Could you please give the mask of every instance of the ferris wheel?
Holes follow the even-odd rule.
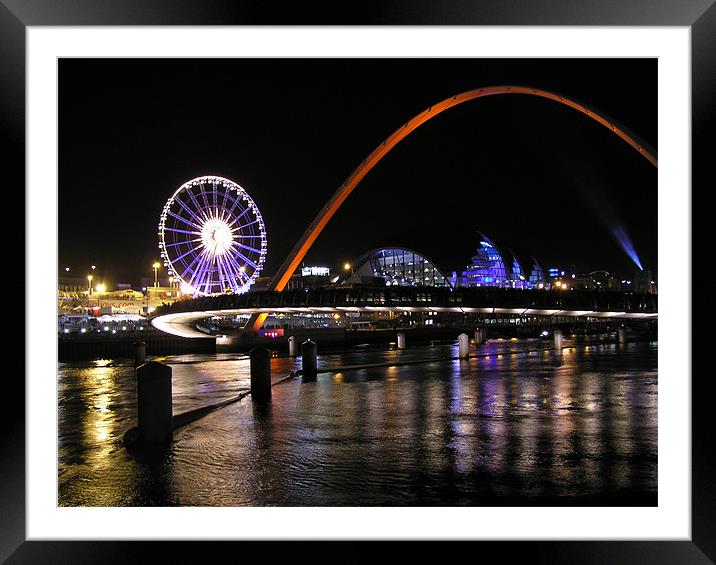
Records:
[[[257,206],[243,188],[231,180],[216,176],[203,176],[184,182],[168,200],[164,206],[158,228],[160,254],[169,273],[179,284],[184,294],[209,295],[227,292],[246,293],[259,274],[264,264],[267,245],[265,226]]]

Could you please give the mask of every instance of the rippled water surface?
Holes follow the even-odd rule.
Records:
[[[319,374],[317,382],[303,384],[298,377],[275,385],[269,407],[254,406],[249,396],[176,431],[172,446],[158,453],[128,453],[122,445],[122,434],[135,423],[135,371],[126,359],[60,365],[58,393],[59,504],[65,506],[212,505],[382,505],[657,505],[657,343],[642,342],[620,346],[599,341],[572,341],[559,362],[540,340],[492,341],[479,347],[480,357],[463,361],[443,359],[457,354],[456,345],[416,347],[401,351],[368,348],[320,356],[319,367],[345,370]],[[175,414],[230,398],[249,388],[249,364],[245,355],[180,355],[160,360],[172,366]],[[275,357],[271,362],[274,381],[299,367],[300,361]],[[352,368],[360,364],[397,363],[387,367]],[[398,365],[419,359],[437,359],[427,363]]]

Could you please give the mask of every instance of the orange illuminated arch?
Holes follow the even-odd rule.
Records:
[[[312,245],[328,222],[345,200],[370,170],[396,145],[416,129],[427,121],[448,109],[468,101],[492,95],[507,94],[520,94],[531,95],[549,99],[574,109],[588,116],[613,132],[631,146],[656,167],[658,166],[656,152],[646,144],[606,115],[584,104],[567,97],[545,90],[520,86],[492,86],[467,91],[437,103],[414,117],[393,133],[374,150],[349,176],[320,211],[286,258],[272,280],[269,290],[282,291]],[[262,314],[251,318],[247,326],[255,331],[260,328],[268,314]]]

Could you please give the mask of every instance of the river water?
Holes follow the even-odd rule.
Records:
[[[352,351],[319,356],[319,367],[337,370],[319,374],[316,383],[302,383],[299,376],[274,385],[272,402],[267,407],[253,406],[250,395],[177,430],[171,447],[152,453],[130,453],[121,445],[124,432],[135,424],[135,371],[127,359],[60,364],[58,390],[58,505],[63,506],[312,506],[592,505],[657,505],[657,342],[621,344],[566,339],[566,349],[560,361],[541,340],[492,340],[478,347],[479,357],[458,361],[456,344],[414,347],[403,351],[359,347]],[[154,358],[170,365],[173,372],[173,409],[176,414],[234,397],[249,387],[249,360],[243,355],[216,354]],[[274,382],[300,366],[300,360],[281,357],[271,359]],[[342,368],[374,363],[396,363],[386,367]],[[399,365],[407,360],[436,359],[427,363]]]

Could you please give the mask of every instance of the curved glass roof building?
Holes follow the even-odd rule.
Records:
[[[355,283],[368,282],[372,279],[381,278],[385,280],[386,286],[434,286],[439,287],[450,286],[450,282],[436,265],[426,257],[416,252],[406,248],[391,247],[371,250],[357,258],[352,265],[352,273],[348,278],[348,282]]]

